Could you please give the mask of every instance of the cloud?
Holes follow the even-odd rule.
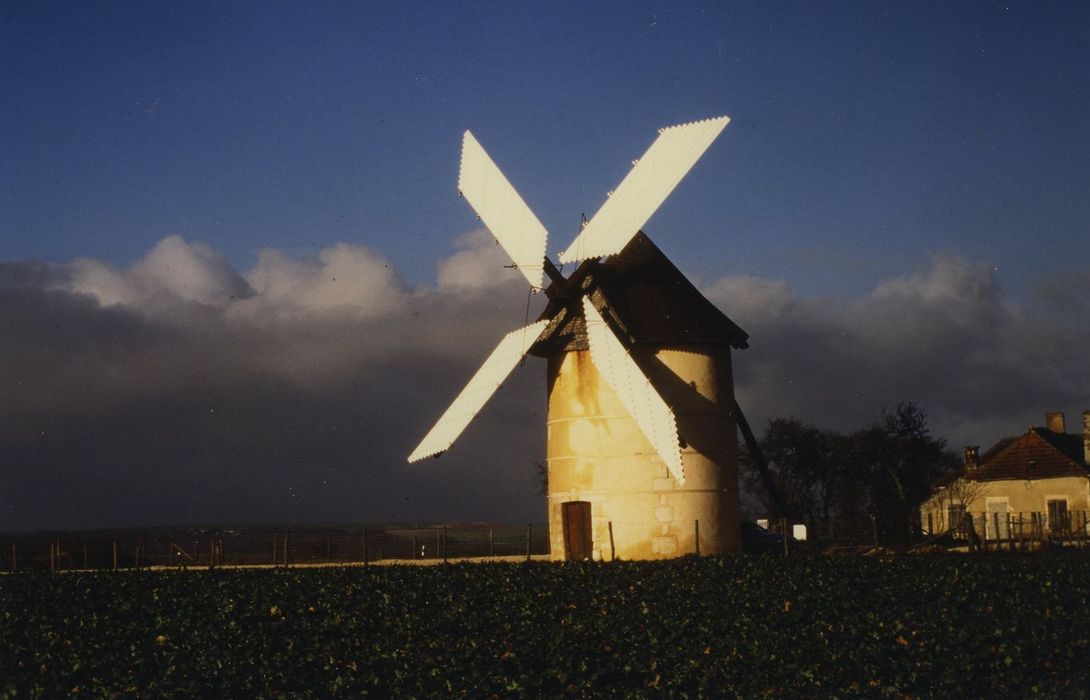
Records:
[[[520,278],[519,273],[509,266],[510,262],[506,254],[487,229],[479,229],[463,235],[456,242],[461,251],[439,263],[437,276],[440,289],[455,291],[464,290],[479,290],[504,284]]]
[[[744,410],[760,417],[795,416],[829,428],[850,430],[874,419],[882,409],[907,400],[918,402],[931,416],[934,431],[954,444],[988,444],[1005,435],[1020,433],[1028,422],[1041,423],[1045,411],[1055,409],[1080,411],[1090,407],[1090,367],[1079,356],[1090,337],[1090,314],[1050,313],[1045,308],[1020,306],[1007,301],[993,268],[940,253],[923,271],[885,281],[861,299],[842,301],[798,298],[785,282],[733,276],[709,285],[706,294],[751,334],[751,348],[735,354],[737,389]]]
[[[91,296],[104,306],[118,305],[160,309],[174,302],[190,303],[221,308],[240,298],[251,295],[251,291],[245,280],[232,269],[226,259],[208,246],[200,243],[190,243],[175,235],[160,240],[143,259],[127,271],[118,271],[100,262],[89,259],[80,259],[67,266],[68,282],[63,286],[71,291]]]
[[[526,320],[526,284],[483,232],[473,232],[438,267],[438,285],[410,288],[377,250],[339,243],[305,259],[266,249],[252,269],[239,272],[209,246],[170,236],[125,270],[88,258],[64,264],[0,263],[0,481],[0,530],[104,526],[325,520],[330,521],[544,519],[544,501],[536,492],[533,463],[544,459],[545,366],[534,357],[517,369],[456,446],[441,458],[409,466],[404,459],[503,334]],[[916,400],[930,413],[934,431],[956,444],[985,443],[1023,428],[1046,410],[1090,408],[1090,371],[1084,359],[1090,310],[1056,294],[1026,306],[1009,302],[992,269],[941,254],[914,274],[885,281],[862,298],[844,301],[800,297],[786,281],[734,275],[707,284],[705,294],[751,334],[751,348],[733,354],[739,399],[752,421],[790,415],[838,430],[858,428],[901,400]]]
[[[14,529],[283,520],[518,519],[544,517],[534,482],[533,463],[543,457],[543,366],[533,363],[517,373],[453,453],[418,465],[406,465],[405,457],[503,334],[523,321],[525,285],[516,281],[507,288],[424,288],[409,290],[381,256],[365,248],[341,244],[325,249],[314,259],[295,259],[277,251],[264,251],[253,269],[237,274],[212,248],[173,237],[157,244],[142,260],[123,270],[89,259],[56,266],[37,263],[0,263],[0,345],[6,349],[0,378],[0,462],[5,463],[0,499],[0,531]]]
[[[333,313],[364,318],[379,317],[404,308],[407,294],[400,278],[385,259],[369,249],[342,243],[321,251],[317,261],[303,261],[292,259],[277,250],[263,250],[256,267],[244,276],[255,295],[238,303],[238,313],[253,319],[269,319],[298,318],[315,314]]]

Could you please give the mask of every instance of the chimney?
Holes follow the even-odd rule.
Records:
[[[1065,423],[1064,414],[1061,412],[1048,412],[1046,415],[1046,427],[1052,432],[1059,434],[1065,433]]]
[[[963,450],[965,470],[971,470],[979,467],[979,446],[966,446]],[[1090,410],[1084,416],[1084,422],[1090,419]]]
[[[1087,465],[1090,465],[1090,410],[1088,410],[1083,412],[1082,416],[1083,420],[1083,436],[1084,460]]]

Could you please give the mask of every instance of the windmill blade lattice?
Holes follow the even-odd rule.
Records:
[[[546,310],[549,317],[507,334],[459,395],[408,458],[411,462],[448,450],[561,309],[578,310],[581,298],[593,362],[633,417],[639,427],[679,483],[685,482],[674,415],[588,299],[580,284],[587,262],[566,280],[545,256],[548,232],[473,135],[468,130],[464,133],[458,188],[534,289],[541,289],[547,268],[553,283],[546,292],[565,301]],[[564,262],[585,260],[620,253],[730,121],[726,116],[661,129],[657,139],[559,259]]]
[[[508,333],[491,353],[466,386],[408,458],[408,462],[414,462],[429,456],[440,454],[450,447],[514,368],[519,363],[547,325],[547,321],[542,320]]]
[[[685,478],[675,417],[673,413],[598,311],[588,297],[583,297],[582,304],[591,357],[595,366],[626,409],[679,484],[684,484]]]
[[[541,288],[543,280],[543,265],[547,243],[547,231],[514,188],[471,133],[465,131],[459,177],[459,190],[511,258],[517,268],[534,288]]]
[[[645,224],[729,122],[729,117],[721,117],[664,128],[655,141],[576,238],[558,257],[564,263],[617,254]]]

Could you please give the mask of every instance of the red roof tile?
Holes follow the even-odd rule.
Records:
[[[967,479],[977,481],[1014,480],[1030,480],[1071,476],[1090,476],[1083,455],[1081,436],[1053,432],[1045,428],[1033,428],[1020,437],[1003,439],[982,455],[980,466],[967,472]]]

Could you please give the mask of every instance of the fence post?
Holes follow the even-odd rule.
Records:
[[[526,533],[526,560],[529,561],[531,557],[531,550],[532,528],[532,524],[528,523]]]
[[[11,569],[13,572],[17,570],[17,557],[16,544],[13,542],[11,546],[12,554],[11,563],[12,561]]]
[[[363,566],[369,566],[368,546],[367,533],[367,529],[365,528],[362,534]]]
[[[117,570],[117,545],[115,540],[111,541],[112,559],[112,570],[115,571]]]
[[[699,521],[698,519],[694,521],[695,545],[695,553],[698,558],[701,554],[700,545],[700,534]],[[786,541],[786,534],[785,536],[785,543]]]
[[[288,551],[289,539],[289,533],[286,529],[284,533],[283,546],[283,563],[285,568],[290,568]]]
[[[608,521],[608,529],[610,545],[611,557],[611,561],[614,561],[616,558],[614,538],[613,530],[612,525],[612,521]]]
[[[442,543],[443,561],[446,562],[448,561],[448,530],[447,525],[443,525],[442,530]]]
[[[272,535],[272,554],[271,563],[275,568],[278,564],[278,535],[274,532]]]
[[[488,531],[489,553],[489,557],[495,557],[494,546],[494,532],[492,527],[489,527]]]

